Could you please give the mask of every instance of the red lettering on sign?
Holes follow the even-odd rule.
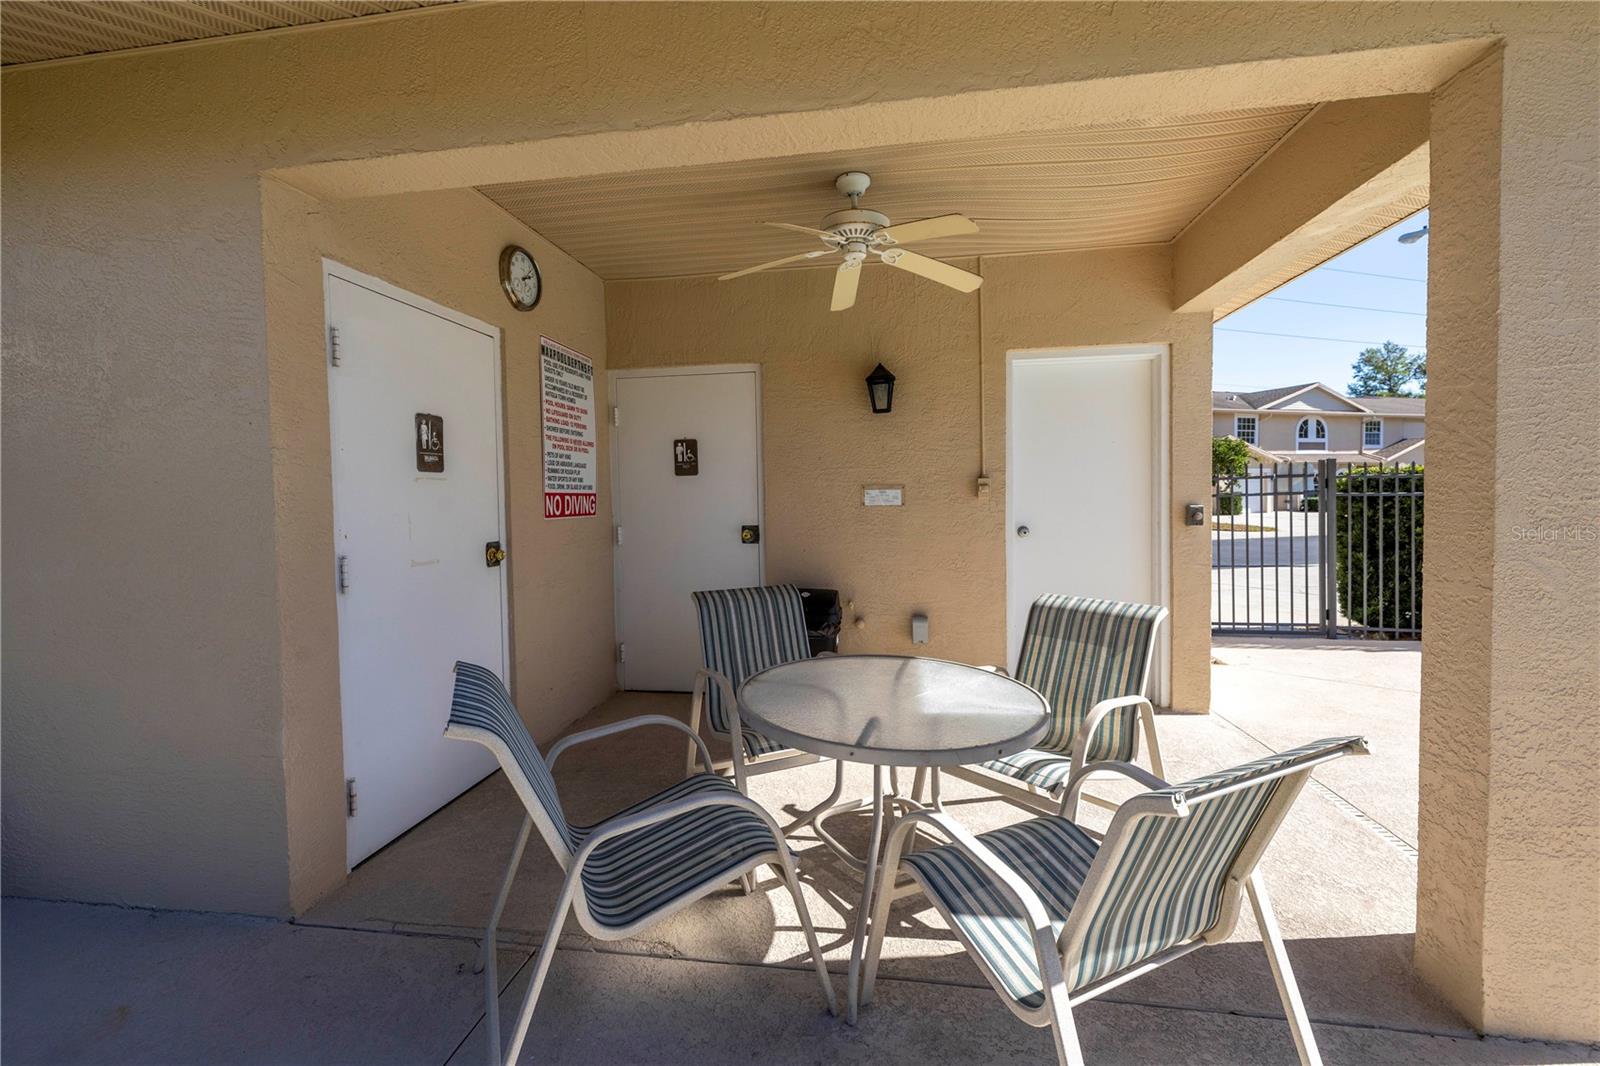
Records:
[[[596,515],[598,510],[597,493],[572,493],[546,492],[544,496],[544,512],[546,518],[588,517]]]

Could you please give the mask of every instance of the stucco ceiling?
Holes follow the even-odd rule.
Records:
[[[10,0],[0,4],[0,65],[12,65],[321,23],[433,6],[455,0],[253,0],[249,2],[218,0]]]
[[[874,182],[861,204],[901,221],[959,211],[978,222],[980,233],[917,243],[916,250],[940,258],[1132,245],[1169,241],[1293,128],[1308,108],[1281,108],[1198,115],[1180,120],[1120,123],[1041,134],[1018,135],[581,178],[484,186],[480,192],[608,280],[720,273],[819,247],[806,236],[760,225],[767,220],[817,226],[824,214],[849,205],[833,188],[834,176],[846,170],[866,170]]]

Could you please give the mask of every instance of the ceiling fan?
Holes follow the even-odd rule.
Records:
[[[855,303],[861,265],[872,255],[886,263],[963,292],[974,292],[982,283],[981,276],[899,247],[913,241],[978,232],[978,226],[964,215],[952,214],[892,225],[889,218],[880,212],[859,208],[859,200],[871,183],[869,174],[854,171],[841,174],[835,179],[835,188],[850,200],[851,207],[825,216],[820,229],[778,222],[763,223],[770,226],[810,234],[820,239],[826,247],[772,261],[721,276],[718,280],[728,280],[775,267],[842,254],[843,258],[836,272],[831,304],[832,311],[846,310]]]

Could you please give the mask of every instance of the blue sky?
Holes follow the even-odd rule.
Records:
[[[1397,243],[1398,234],[1420,228],[1429,219],[1426,209],[1371,238],[1216,323],[1213,347],[1213,388],[1219,390],[1251,390],[1318,380],[1342,391],[1350,382],[1352,365],[1361,350],[1390,339],[1416,353],[1425,349],[1427,238],[1408,246]]]

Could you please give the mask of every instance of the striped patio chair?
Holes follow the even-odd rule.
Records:
[[[1099,760],[1134,762],[1142,730],[1152,769],[1158,777],[1163,773],[1155,729],[1153,707],[1146,694],[1158,631],[1169,613],[1165,607],[1075,596],[1044,595],[1032,604],[1014,677],[1039,691],[1051,705],[1052,723],[1040,746],[974,766],[942,771],[985,787],[1007,800],[1030,810],[1056,810],[1063,788],[1074,768]]]
[[[644,715],[565,737],[542,758],[497,674],[484,667],[458,661],[446,737],[479,743],[490,749],[527,810],[487,927],[475,971],[485,973],[489,1062],[495,1066],[516,1063],[569,911],[587,934],[602,941],[628,938],[736,879],[743,879],[766,864],[779,872],[795,902],[830,1013],[836,1011],[833,991],[804,899],[796,879],[793,857],[775,821],[759,804],[741,794],[725,777],[710,772],[710,754],[698,737],[694,739],[708,772],[701,772],[592,826],[573,825],[564,815],[551,771],[558,757],[570,747],[636,727],[651,725],[686,730],[685,723],[664,715]],[[535,826],[566,875],[508,1046],[501,1052],[495,941],[498,925],[531,831]]]
[[[1321,1061],[1257,864],[1314,767],[1347,754],[1367,754],[1363,738],[1324,739],[1173,786],[1140,768],[1121,761],[1088,764],[1072,775],[1059,814],[1043,816],[974,837],[942,811],[926,810],[901,818],[889,840],[885,868],[910,875],[909,884],[881,877],[865,964],[862,1003],[870,1000],[890,904],[899,895],[925,892],[1012,1012],[1033,1026],[1051,1028],[1060,1063],[1078,1066],[1083,1062],[1071,1011],[1080,1004],[1198,948],[1227,939],[1236,924],[1242,895],[1251,903],[1301,1062],[1307,1066]],[[1073,822],[1083,782],[1090,773],[1118,772],[1152,789],[1120,805],[1103,839],[1098,841]],[[919,827],[941,834],[950,843],[905,855],[906,840]]]
[[[690,727],[697,739],[703,717],[709,734],[730,743],[734,780],[743,793],[746,777],[821,761],[821,757],[794,751],[740,725],[736,691],[748,677],[769,667],[811,657],[801,592],[797,586],[787,584],[693,592],[698,619],[702,664],[695,674],[691,700]],[[691,741],[686,765],[692,773],[696,751]]]

